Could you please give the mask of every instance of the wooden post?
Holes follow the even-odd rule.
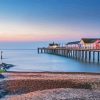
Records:
[[[57,49],[57,52],[59,56],[59,49]]]
[[[70,56],[72,59],[72,50],[70,50],[71,54],[70,52],[71,55]]]
[[[68,57],[68,50],[67,48],[67,52],[66,56]]]
[[[52,48],[51,52],[52,50],[51,54],[54,54],[52,53],[54,52]]]
[[[58,50],[58,56],[59,54],[59,48]]]
[[[62,50],[60,49],[61,57],[62,55]]]
[[[77,49],[77,61],[79,58],[79,51]]]
[[[66,49],[64,49],[64,56],[66,56]]]
[[[63,56],[65,56],[65,50],[63,48]]]
[[[77,50],[75,50],[75,57],[77,60]]]
[[[70,57],[70,49],[68,52],[68,57]]]
[[[47,47],[46,49],[46,54],[47,52]]]
[[[52,54],[53,52],[52,48],[51,50],[50,48],[49,53]]]
[[[87,51],[85,51],[85,62],[87,62]]]
[[[72,58],[74,58],[74,49],[73,52]]]
[[[78,61],[79,59],[79,53],[80,53],[78,49]]]
[[[55,53],[56,49],[54,49],[54,54],[56,54],[56,51]]]
[[[78,51],[76,49],[76,59],[78,59]]]
[[[3,51],[1,51],[1,61],[3,58]]]
[[[43,48],[43,53],[45,53],[45,48]]]
[[[47,49],[47,53],[49,53],[49,49]]]
[[[49,53],[49,49],[47,47],[47,53]]]
[[[42,52],[42,47],[41,49],[41,54]]]
[[[62,57],[64,53],[63,50],[62,48],[62,50]]]
[[[70,57],[70,49],[68,52],[68,57]]]
[[[48,49],[48,53],[50,54],[51,53],[51,49]]]
[[[84,61],[84,50],[82,50],[82,61]]]
[[[79,49],[79,61],[81,58],[81,51]]]
[[[95,51],[93,51],[93,64],[95,61]]]
[[[54,49],[54,53],[56,56],[56,49]]]
[[[72,50],[72,58],[74,58],[74,50]]]
[[[59,50],[59,56],[60,54],[60,48]]]
[[[56,49],[56,55],[58,55],[58,49]]]
[[[44,48],[45,49],[45,53],[48,51],[46,50],[48,49]]]
[[[82,56],[82,51],[80,49],[79,53],[80,51],[79,56],[79,60],[81,60]]]
[[[78,61],[80,58],[80,51],[78,49]]]
[[[91,51],[89,51],[89,64],[91,61]]]
[[[65,55],[65,48],[64,50],[64,57]]]
[[[53,55],[54,51],[52,48],[52,53]]]
[[[98,64],[100,59],[99,56],[99,50],[98,52]]]
[[[38,55],[39,53],[39,47],[38,49]]]
[[[65,50],[65,58],[66,56],[66,48]]]
[[[70,59],[71,57],[71,49],[70,51]]]

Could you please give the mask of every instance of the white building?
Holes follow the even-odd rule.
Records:
[[[80,41],[76,41],[72,42],[68,42],[66,45],[66,48],[80,48]]]

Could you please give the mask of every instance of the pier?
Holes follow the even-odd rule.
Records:
[[[39,54],[42,53],[53,54],[54,55],[63,56],[69,58],[75,59],[83,62],[90,63],[95,63],[100,64],[100,49],[83,49],[69,48],[60,47],[58,48],[38,48],[38,52]]]

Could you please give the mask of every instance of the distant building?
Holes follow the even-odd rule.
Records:
[[[51,43],[50,43],[48,47],[51,48],[55,48],[60,47],[60,44],[54,43],[55,42]]]
[[[66,48],[75,48],[88,49],[100,49],[100,38],[83,38],[79,41],[69,42],[66,44]]]
[[[80,42],[81,48],[88,49],[100,49],[100,38],[82,38]]]
[[[76,41],[72,42],[68,42],[66,45],[66,48],[80,48],[80,41]]]

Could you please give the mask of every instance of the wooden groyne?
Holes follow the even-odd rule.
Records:
[[[100,50],[94,49],[83,49],[69,48],[59,47],[61,48],[38,48],[38,53],[43,53],[52,54],[60,56],[63,56],[68,58],[72,58],[83,62],[94,63],[100,64]]]

